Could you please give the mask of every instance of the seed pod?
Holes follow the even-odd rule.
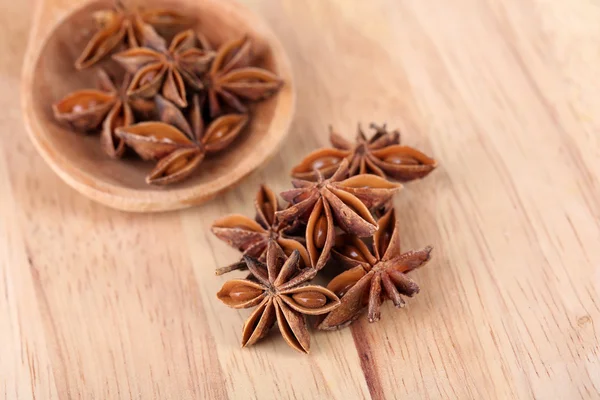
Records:
[[[334,173],[343,159],[347,157],[350,153],[347,151],[337,149],[327,148],[312,152],[306,157],[296,166],[291,170],[291,175],[296,178],[311,180],[312,181],[317,180],[319,171],[323,177],[328,178]]]
[[[317,221],[314,228],[313,237],[314,243],[317,248],[322,249],[325,245],[327,234],[327,219],[325,214],[322,214]]]
[[[257,193],[254,203],[256,214],[256,221],[260,223],[264,228],[271,227],[275,222],[275,212],[278,211],[279,207],[276,195],[267,185],[261,185],[261,186]]]
[[[335,229],[332,222],[332,215],[329,205],[320,198],[311,213],[307,224],[306,233],[306,244],[310,257],[312,266],[318,270],[324,267],[330,256],[330,252],[335,240]]]
[[[340,298],[344,296],[348,291],[351,288],[365,275],[365,270],[359,266],[346,271],[341,274],[337,276],[328,284],[327,288],[336,294]]]
[[[409,146],[393,145],[379,150],[373,151],[370,156],[370,160],[382,170],[390,178],[401,181],[408,181],[423,178],[437,167],[437,163],[434,159],[415,149]]]
[[[88,131],[97,129],[116,101],[115,95],[96,90],[80,90],[69,94],[53,105],[54,116],[58,121],[65,122],[72,126],[74,130],[83,131]]]
[[[338,250],[338,252],[347,257],[355,260],[363,262],[367,262],[367,261],[363,255],[357,247],[351,244],[347,244],[342,246],[342,248]]]
[[[407,154],[392,154],[388,156],[386,156],[383,160],[384,162],[392,164],[401,165],[417,165],[420,163],[419,162],[416,158],[412,157]]]
[[[396,223],[395,210],[392,208],[377,221],[379,226],[377,231],[373,237],[373,245],[376,258],[383,258],[389,248],[392,237],[396,228]],[[399,242],[392,245],[398,247]],[[392,251],[396,251],[399,249],[392,249]]]
[[[237,302],[244,302],[254,298],[261,294],[262,292],[261,290],[256,288],[243,285],[238,285],[234,287],[229,291],[229,296],[233,300]]]
[[[202,141],[208,153],[216,152],[224,149],[236,138],[249,121],[249,116],[242,114],[229,114],[220,117],[213,121],[207,128],[202,138]]]
[[[142,122],[137,124],[116,129],[117,136],[121,138],[141,156],[145,160],[162,158],[178,149],[187,147],[190,148],[194,147],[194,143],[182,132],[173,126],[160,122]]]
[[[245,280],[236,279],[225,282],[225,283],[221,289],[217,294],[217,298],[223,302],[228,306],[234,308],[246,308],[254,306],[260,303],[263,299],[265,295],[264,292],[264,288],[258,283]]]
[[[307,308],[314,309],[322,307],[327,303],[327,299],[325,295],[321,293],[309,291],[310,292],[304,292],[293,294],[292,298],[300,305]]]

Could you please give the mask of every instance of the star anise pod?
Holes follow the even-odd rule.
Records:
[[[181,32],[174,37],[168,48],[164,39],[157,34],[152,27],[148,25],[144,26],[145,42],[148,47],[130,49],[113,55],[114,59],[130,72],[135,74],[128,89],[128,95],[145,98],[152,98],[159,92],[167,99],[182,108],[187,106],[186,93],[186,83],[193,89],[197,91],[203,88],[201,77],[207,70],[214,56],[214,52],[206,49],[196,47],[196,42],[201,42],[193,30],[188,30]]]
[[[290,255],[294,250],[298,250],[301,256],[300,264],[304,267],[310,267],[310,260],[307,250],[298,239],[286,234],[289,229],[294,227],[286,223],[282,223],[275,218],[275,212],[281,210],[275,193],[265,185],[261,185],[254,202],[256,213],[255,220],[239,214],[230,215],[219,219],[214,222],[211,229],[214,235],[231,246],[243,252],[243,256],[250,256],[264,262],[266,258],[268,243],[273,240],[277,242],[286,255]],[[246,268],[246,262],[242,261],[217,269],[216,274],[220,275],[233,270]]]
[[[117,129],[116,133],[121,138],[141,157],[146,160],[159,160],[155,167],[146,178],[148,184],[163,185],[175,183],[184,179],[194,172],[207,154],[215,153],[224,149],[237,137],[248,121],[248,116],[240,114],[231,114],[220,117],[210,123],[205,130],[201,112],[201,102],[198,95],[193,96],[192,105],[189,114],[191,125],[180,110],[172,103],[157,94],[155,99],[158,111],[160,122],[143,122],[130,126]]]
[[[401,186],[374,175],[358,175],[348,179],[349,166],[347,160],[343,158],[335,173],[327,180],[317,171],[317,182],[296,179],[292,181],[294,188],[281,193],[281,196],[292,204],[289,208],[275,213],[279,221],[288,222],[299,219],[307,222],[306,235],[306,243],[313,267],[318,270],[324,267],[329,258],[330,251],[335,241],[335,230],[336,226],[349,233],[362,237],[372,236],[377,231],[377,224],[370,213],[370,209],[381,205],[390,200],[393,195]]]
[[[131,78],[127,73],[124,77],[121,86],[117,87],[104,70],[98,69],[98,89],[77,90],[69,94],[52,106],[55,118],[70,125],[73,129],[86,132],[96,130],[102,125],[101,138],[102,147],[107,154],[114,158],[120,157],[125,149],[125,143],[115,136],[115,130],[120,127],[129,126],[135,122],[135,114],[142,115],[146,117],[151,114],[154,107],[153,102],[129,97],[125,92]]]
[[[432,247],[428,246],[421,250],[401,253],[400,246],[399,228],[395,218],[394,209],[390,209],[378,222],[379,228],[373,236],[372,251],[356,236],[346,235],[339,237],[333,252],[336,257],[349,268],[331,281],[327,287],[341,297],[341,305],[325,317],[319,325],[319,329],[327,330],[338,329],[348,325],[356,319],[366,307],[369,322],[374,322],[380,320],[380,307],[384,299],[390,299],[396,307],[402,307],[406,304],[400,295],[411,297],[419,292],[419,286],[405,274],[410,271],[422,266],[429,261]]]
[[[325,148],[314,151],[304,158],[301,163],[292,169],[292,177],[310,180],[317,180],[317,170],[326,177],[331,176],[343,159],[348,159],[350,164],[350,176],[361,174],[373,174],[402,182],[423,178],[437,167],[437,162],[414,148],[400,145],[400,134],[396,131],[391,132],[387,131],[385,125],[381,127],[371,123],[370,127],[376,131],[368,140],[359,125],[355,143],[350,142],[330,129],[330,138],[333,148]]]
[[[300,253],[295,249],[288,258],[283,251],[275,241],[270,241],[267,252],[266,265],[251,257],[244,256],[247,265],[256,280],[247,280],[237,279],[226,282],[216,296],[228,306],[234,308],[246,308],[257,306],[244,325],[242,333],[242,347],[250,346],[265,336],[276,322],[282,335],[288,344],[297,351],[308,353],[310,345],[310,338],[304,315],[322,315],[335,309],[339,304],[339,300],[334,293],[320,286],[304,284],[315,276],[317,270],[307,269],[302,273],[298,274],[298,265],[300,258]]]
[[[75,63],[77,70],[89,67],[102,59],[121,44],[131,48],[137,47],[143,43],[144,25],[148,24],[159,27],[164,26],[182,26],[185,22],[185,17],[171,10],[163,9],[142,10],[126,7],[121,1],[117,0],[113,9],[106,9],[95,12],[93,16],[100,28],[92,37]]]
[[[208,94],[210,114],[213,118],[223,113],[222,101],[239,113],[247,113],[247,107],[243,104],[242,99],[256,101],[268,98],[279,90],[284,82],[270,71],[256,67],[248,66],[250,60],[251,42],[246,36],[238,39],[227,42],[220,47],[205,78],[204,83]]]

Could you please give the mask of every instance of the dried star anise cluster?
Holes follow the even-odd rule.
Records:
[[[379,321],[381,303],[388,298],[397,308],[406,305],[403,296],[412,297],[419,291],[419,286],[406,274],[430,261],[431,246],[415,251],[401,252],[399,227],[392,199],[401,186],[397,181],[408,181],[424,177],[436,167],[436,161],[413,148],[401,145],[399,132],[389,132],[385,127],[372,124],[375,134],[368,140],[360,128],[354,144],[332,131],[331,140],[334,147],[318,150],[308,155],[292,172],[292,188],[280,194],[287,203],[282,209],[275,194],[265,185],[261,186],[255,198],[256,219],[234,214],[215,221],[211,229],[217,237],[243,253],[241,261],[217,270],[217,275],[240,269],[249,269],[249,275],[243,280],[236,279],[226,282],[216,297],[232,308],[257,307],[243,327],[242,346],[250,345],[263,338],[276,323],[286,342],[301,352],[309,352],[309,338],[305,316],[317,315],[316,326],[322,330],[333,330],[347,326],[366,312],[369,322]],[[334,276],[326,287],[306,283],[319,275],[323,278]]]
[[[164,9],[148,10],[125,6],[121,1],[117,0],[113,9],[98,11],[93,16],[99,28],[74,64],[78,70],[99,64],[97,88],[80,90],[70,93],[52,106],[55,118],[77,131],[86,132],[100,131],[101,145],[105,153],[112,158],[122,158],[128,147],[142,159],[155,161],[156,165],[146,178],[147,184],[164,185],[181,181],[197,170],[204,158],[227,149],[249,122],[251,116],[247,103],[267,99],[279,90],[283,83],[273,72],[253,66],[252,43],[248,37],[240,37],[221,44],[215,50],[201,31],[183,28],[197,24],[173,10]],[[112,69],[113,75],[123,75],[119,85],[107,74],[106,69]]]

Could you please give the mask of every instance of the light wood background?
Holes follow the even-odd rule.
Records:
[[[567,399],[600,397],[600,23],[600,3],[595,0],[327,0],[246,0],[280,36],[292,60],[298,88],[297,113],[288,140],[275,159],[220,198],[188,211],[155,215],[136,215],[113,211],[84,198],[62,183],[36,154],[24,130],[19,108],[19,79],[34,1],[3,1],[0,28],[0,394],[6,399],[103,399],[334,398]],[[408,185],[397,199],[405,249],[433,244],[435,257],[427,267],[412,274],[423,288],[403,311],[384,305],[381,323],[358,322],[350,329],[332,333],[313,332],[310,356],[294,353],[277,334],[251,349],[239,349],[241,325],[250,312],[227,309],[214,296],[226,277],[214,277],[213,269],[235,260],[238,255],[208,232],[212,219],[234,211],[252,215],[251,201],[258,183],[267,182],[279,190],[287,187],[286,173],[305,153],[327,143],[327,124],[332,124],[351,137],[357,122],[383,121],[404,131],[404,141],[438,158],[442,166],[426,180]]]

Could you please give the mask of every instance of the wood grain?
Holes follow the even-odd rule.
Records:
[[[248,6],[265,17],[290,54],[298,89],[297,113],[289,138],[277,156],[235,188],[198,208],[161,215],[133,215],[110,210],[77,194],[49,170],[26,137],[18,101],[19,78],[32,1],[8,2],[0,25],[0,85],[0,133],[0,343],[0,393],[6,399],[56,399],[328,398],[591,399],[600,397],[599,299],[600,291],[600,51],[600,6],[589,0],[443,0],[311,1],[246,0]],[[385,304],[380,323],[370,324],[363,320],[346,330],[331,333],[313,332],[310,356],[297,355],[276,335],[251,349],[239,349],[241,325],[249,312],[231,310],[216,301],[215,292],[226,278],[213,276],[214,268],[236,260],[237,254],[207,232],[213,218],[232,212],[252,214],[251,200],[258,184],[267,181],[278,191],[287,187],[286,171],[307,152],[326,143],[328,123],[352,137],[357,122],[384,121],[403,130],[403,141],[435,156],[442,164],[428,179],[408,185],[397,198],[405,249],[434,245],[433,262],[412,276],[423,289],[402,311]]]

